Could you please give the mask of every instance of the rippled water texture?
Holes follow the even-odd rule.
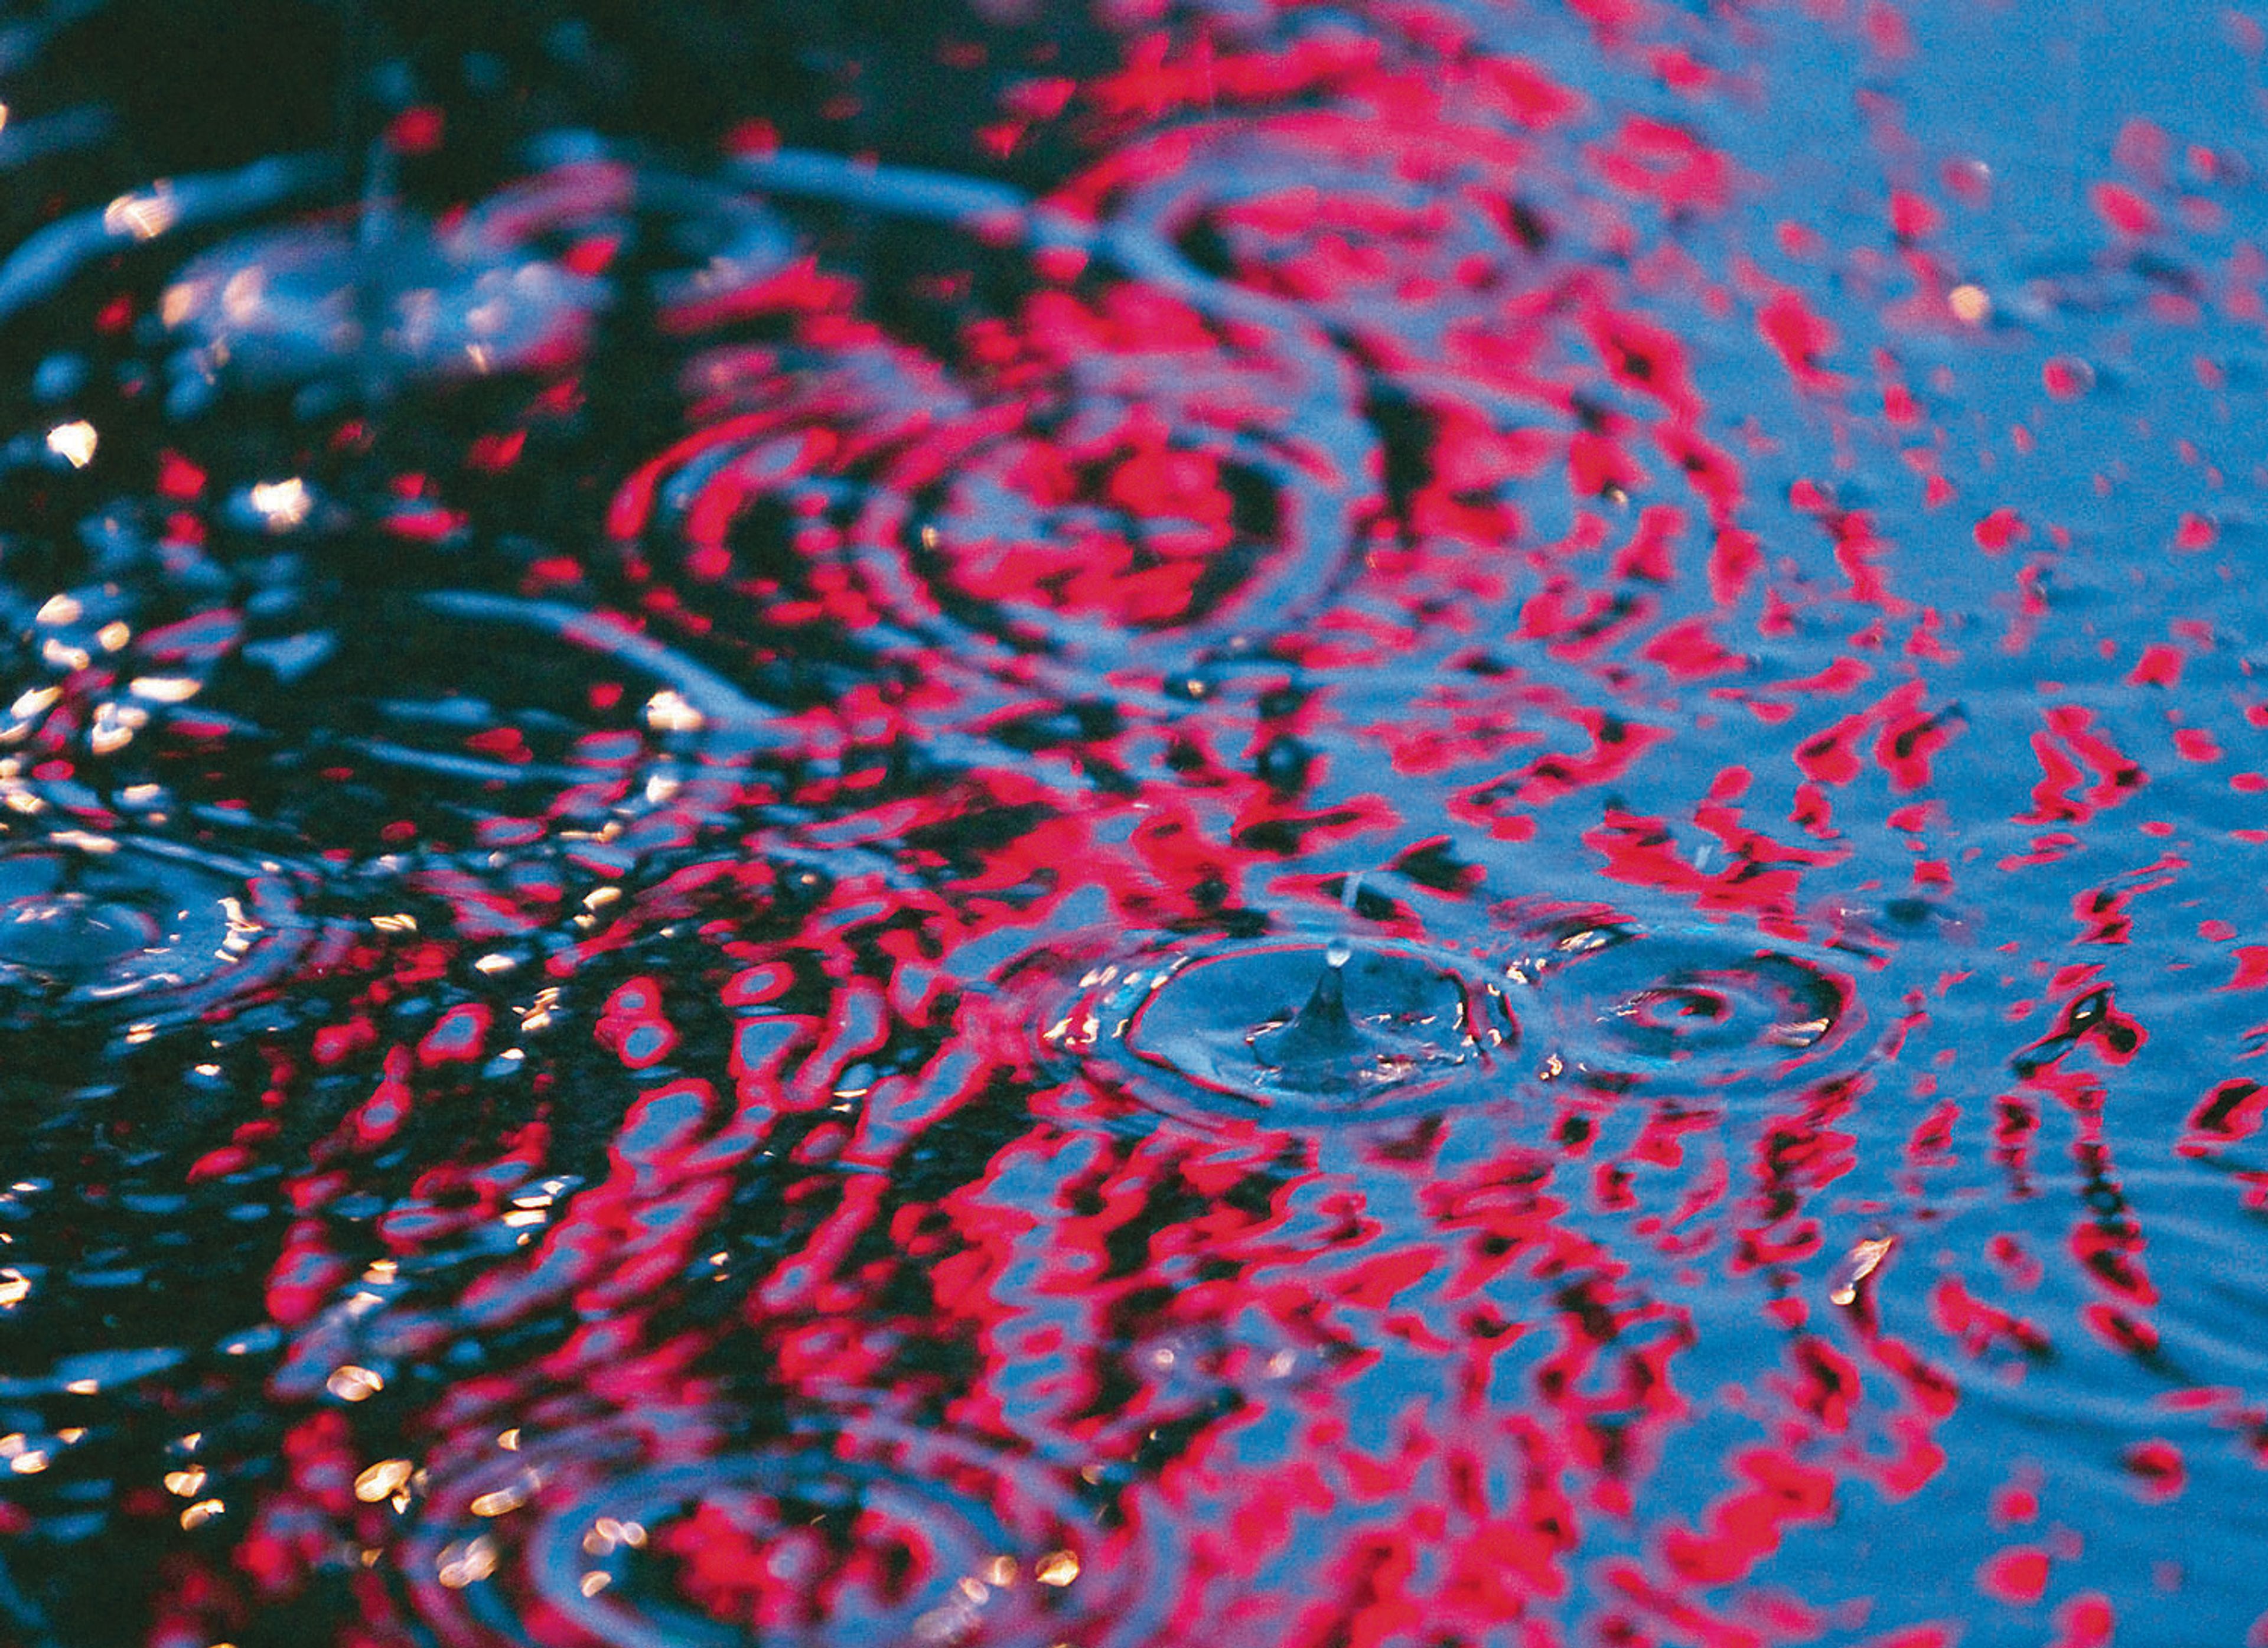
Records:
[[[2262,686],[2268,179],[2258,7],[1513,0],[947,0],[925,7],[724,0],[456,9],[394,0],[43,0],[0,27],[0,1643],[34,1648],[2222,1648],[2267,1644],[2268,1288],[2264,1288],[2268,687]]]

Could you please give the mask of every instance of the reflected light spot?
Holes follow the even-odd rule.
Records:
[[[177,221],[180,210],[170,188],[161,183],[147,194],[121,195],[106,206],[103,219],[105,230],[113,236],[147,240],[162,234]]]
[[[497,1558],[495,1544],[483,1535],[467,1541],[452,1543],[442,1549],[437,1562],[437,1577],[443,1586],[456,1590],[485,1579],[494,1572]]]
[[[332,1395],[346,1402],[361,1402],[382,1390],[385,1385],[383,1378],[372,1370],[355,1365],[346,1365],[335,1369],[326,1382],[326,1387]]]
[[[130,742],[135,732],[147,725],[148,713],[136,707],[106,703],[99,706],[89,730],[90,746],[97,755],[108,755]]]
[[[255,483],[249,489],[249,501],[254,511],[261,516],[269,532],[282,532],[298,526],[306,520],[313,505],[313,496],[302,479],[292,477],[282,481]]]
[[[1992,300],[1983,288],[1972,283],[1963,283],[1954,288],[1948,295],[1948,305],[1955,317],[1967,325],[1982,325],[1992,313]]]
[[[77,420],[50,429],[46,438],[46,445],[49,451],[65,459],[75,467],[85,467],[95,454],[99,442],[98,433],[93,425],[84,420]]]
[[[241,324],[256,317],[265,297],[265,272],[255,267],[240,270],[231,277],[221,289],[220,298],[222,309],[228,319]]]
[[[646,1535],[644,1526],[633,1521],[625,1521],[609,1517],[600,1517],[593,1525],[594,1533],[611,1547],[617,1545],[637,1549],[644,1545]]]
[[[674,732],[691,732],[699,731],[705,724],[705,719],[698,710],[676,692],[666,689],[655,693],[645,704],[645,719],[655,731]]]
[[[12,1308],[28,1296],[32,1290],[32,1282],[23,1273],[12,1268],[0,1269],[0,1309]]]
[[[1830,1292],[1830,1301],[1838,1306],[1850,1306],[1856,1301],[1858,1286],[1878,1268],[1895,1245],[1895,1238],[1865,1239],[1854,1244],[1840,1266]]]
[[[180,1524],[186,1530],[193,1530],[204,1525],[221,1514],[226,1508],[224,1501],[215,1498],[200,1501],[187,1507],[180,1512]]]
[[[1068,1550],[1058,1550],[1042,1556],[1035,1566],[1035,1578],[1040,1584],[1057,1587],[1066,1587],[1077,1579],[1081,1570],[1077,1555]]]
[[[381,1503],[403,1489],[409,1482],[414,1472],[412,1462],[406,1459],[395,1458],[379,1461],[364,1469],[355,1479],[354,1492],[357,1500],[371,1504]]]
[[[130,695],[161,703],[178,703],[185,702],[199,691],[202,683],[194,679],[186,677],[136,677],[128,684]]]
[[[208,1478],[208,1473],[201,1467],[193,1466],[186,1469],[168,1473],[163,1477],[164,1485],[169,1492],[184,1498],[194,1498],[201,1492]]]

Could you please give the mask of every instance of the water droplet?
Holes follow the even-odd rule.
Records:
[[[397,210],[359,224],[323,224],[254,232],[191,260],[166,287],[160,314],[182,347],[173,365],[177,386],[219,376],[257,386],[314,378],[346,368],[394,379],[471,377],[549,359],[577,348],[608,291],[602,281],[571,270],[537,250],[546,234],[606,225],[626,211],[629,177],[593,167],[536,175],[479,203],[443,228]]]
[[[2048,360],[2042,368],[2043,385],[2051,396],[2059,401],[2074,400],[2085,395],[2095,386],[2096,375],[2091,364],[2082,357],[2071,355],[2059,355]]]
[[[1097,982],[1059,1021],[1076,1026],[1059,1044],[1087,1056],[1090,1070],[1146,1103],[1188,1115],[1263,1117],[1286,1126],[1324,1126],[1424,1114],[1505,1098],[1517,1077],[1506,1059],[1521,1034],[1501,982],[1465,956],[1412,943],[1335,938],[1221,944],[1198,950],[1174,946],[1091,974]]]

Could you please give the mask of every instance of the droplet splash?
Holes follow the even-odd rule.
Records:
[[[194,1016],[256,986],[288,965],[296,952],[294,903],[281,876],[267,869],[158,841],[70,834],[0,845],[0,1027],[25,1031],[61,1018],[167,1023]]]
[[[613,1451],[585,1442],[575,1458],[506,1453],[482,1471],[431,1484],[429,1513],[407,1554],[414,1608],[430,1623],[465,1615],[515,1640],[538,1619],[610,1648],[701,1648],[788,1643],[804,1648],[954,1644],[956,1648],[1135,1647],[1153,1638],[1175,1563],[1130,1517],[1096,1518],[1069,1473],[995,1454],[972,1443],[868,1421],[836,1441],[792,1438],[688,1463],[598,1476],[590,1468]]]
[[[348,385],[382,393],[415,380],[441,381],[556,367],[580,357],[597,319],[616,298],[612,281],[589,269],[604,265],[642,215],[659,214],[699,241],[707,257],[696,272],[671,271],[655,282],[659,301],[694,297],[727,272],[748,279],[775,271],[792,248],[784,229],[756,202],[718,187],[614,163],[595,143],[552,143],[563,163],[519,180],[438,224],[401,209],[365,202],[354,221],[253,231],[192,259],[162,291],[159,313],[177,347],[169,365],[173,409],[199,410],[225,386],[260,387],[313,380],[333,399]]]
[[[1521,1035],[1508,980],[1468,955],[1414,943],[1334,937],[1327,940],[1285,939],[1187,948],[1173,945],[1088,972],[1080,998],[1049,1034],[1053,1046],[1084,1056],[1092,1072],[1146,1104],[1198,1119],[1248,1118],[1295,1128],[1385,1121],[1507,1099],[1517,1083],[1509,1059]]]

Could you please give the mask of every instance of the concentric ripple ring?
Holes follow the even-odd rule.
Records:
[[[1864,1019],[1853,981],[1824,957],[1799,945],[1761,943],[1727,931],[1607,923],[1564,935],[1543,960],[1541,990],[1557,1040],[1549,1050],[1572,1078],[1603,1091],[1696,1091],[1810,1074],[1847,1045]]]
[[[266,982],[287,967],[298,951],[296,903],[283,877],[269,869],[157,839],[64,833],[0,844],[0,1027],[26,1030],[61,1019],[166,1023],[189,1019]]]
[[[1079,994],[1044,1034],[1050,1047],[1081,1057],[1090,1075],[1152,1107],[1203,1122],[1240,1118],[1305,1129],[1363,1124],[1500,1100],[1522,1075],[1512,1061],[1522,1033],[1511,1000],[1521,982],[1503,970],[1453,950],[1400,939],[1289,937],[1195,946],[1174,940],[1090,969],[1079,982]]]
[[[423,1551],[435,1538],[469,1531],[454,1522],[424,1531],[419,1568],[437,1573],[442,1591],[428,1600],[445,1614],[461,1605],[491,1630],[551,1642],[559,1630],[615,1648],[944,1648],[1138,1647],[1153,1639],[1177,1578],[1169,1544],[1073,1491],[1076,1477],[961,1439],[863,1420],[837,1439],[790,1438],[711,1459],[581,1478],[579,1493],[550,1507],[529,1475],[453,1482],[452,1499],[468,1492],[484,1533]],[[533,1522],[519,1527],[518,1505],[531,1493]]]

